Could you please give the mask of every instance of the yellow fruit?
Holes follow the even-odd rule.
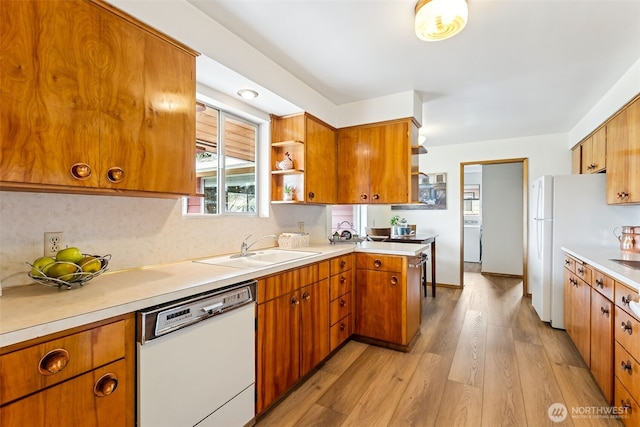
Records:
[[[101,268],[101,261],[97,258],[93,256],[88,256],[77,262],[83,272],[89,273],[93,273],[98,272]]]
[[[55,261],[53,258],[47,257],[40,257],[34,261],[32,265],[33,267],[31,271],[31,275],[35,277],[42,277],[46,276],[49,268]]]
[[[77,277],[76,273],[80,270],[78,266],[74,264],[65,262],[60,262],[50,266],[47,272],[48,277],[58,278],[60,280],[67,281],[71,281]]]
[[[56,261],[62,261],[74,263],[77,263],[85,257],[78,248],[74,247],[70,247],[61,250],[57,252],[56,257]]]

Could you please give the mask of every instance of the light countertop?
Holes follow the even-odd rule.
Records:
[[[591,247],[585,246],[571,246],[561,248],[570,255],[589,264],[603,273],[628,286],[640,292],[640,270],[632,269],[611,261],[611,259],[636,260],[640,261],[640,253],[623,252],[616,248]]]
[[[407,243],[363,242],[359,244],[314,245],[298,248],[302,251],[314,251],[316,255],[272,265],[252,268],[238,268],[187,261],[114,272],[106,272],[83,286],[69,290],[35,284],[4,289],[0,301],[0,348],[9,345],[101,320],[212,290],[243,281],[257,278],[353,252],[363,252],[407,256],[416,256],[427,250],[430,245]]]

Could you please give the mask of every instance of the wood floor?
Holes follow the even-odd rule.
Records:
[[[258,426],[486,426],[622,426],[621,421],[584,413],[608,406],[565,331],[554,329],[539,320],[531,305],[530,298],[522,298],[522,282],[517,279],[483,276],[477,273],[465,273],[465,290],[438,288],[436,298],[424,297],[421,335],[410,353],[403,353],[351,341],[344,346],[307,380],[258,421]],[[548,414],[550,406],[555,403],[566,405],[568,417],[561,422],[553,422]]]

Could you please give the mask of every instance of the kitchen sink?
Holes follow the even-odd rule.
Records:
[[[223,256],[194,261],[194,262],[233,267],[238,268],[257,268],[286,262],[319,254],[318,252],[306,251],[299,251],[276,249],[268,249],[255,252],[251,252],[246,256],[242,257],[237,255]]]
[[[628,260],[614,259],[610,259],[610,261],[612,261],[622,265],[629,268],[637,270],[640,270],[640,260]]]

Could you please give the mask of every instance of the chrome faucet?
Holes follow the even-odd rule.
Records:
[[[239,257],[244,257],[249,256],[255,254],[253,253],[249,253],[248,250],[259,241],[270,238],[276,239],[277,235],[273,234],[264,236],[260,238],[259,238],[250,244],[247,243],[248,239],[253,235],[250,234],[242,241]]]

